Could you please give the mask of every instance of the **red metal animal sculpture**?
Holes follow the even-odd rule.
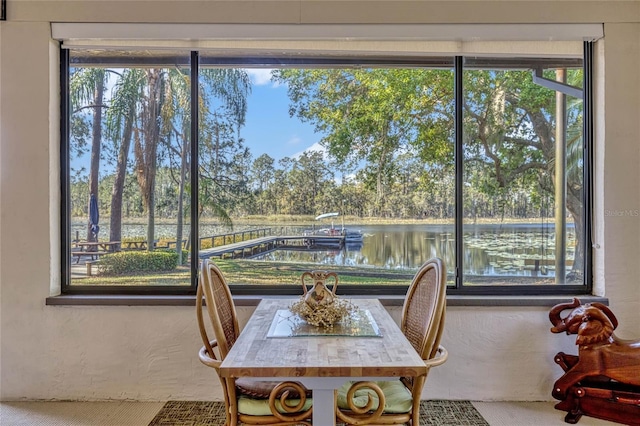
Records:
[[[582,305],[578,298],[574,298],[573,302],[560,304],[553,307],[549,313],[553,333],[577,334],[578,356],[559,352],[554,359],[566,373],[556,381],[552,393],[553,397],[562,401],[555,407],[569,412],[565,420],[570,423],[576,423],[582,414],[634,425],[640,424],[640,340],[622,340],[613,333],[618,324],[616,317],[607,306],[596,302]],[[561,313],[568,309],[572,311],[563,319]]]

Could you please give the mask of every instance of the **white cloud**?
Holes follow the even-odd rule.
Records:
[[[258,85],[267,85],[271,84],[271,69],[246,69],[247,72],[253,84]]]
[[[304,150],[293,155],[292,158],[297,158],[301,157],[303,153],[308,152],[318,152],[322,154],[325,159],[327,155],[327,149],[322,146],[321,146],[319,142],[315,143]]]

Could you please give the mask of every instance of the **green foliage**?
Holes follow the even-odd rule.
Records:
[[[214,218],[232,231],[232,219],[252,215],[315,215],[336,209],[350,215],[396,218],[449,218],[455,203],[453,70],[449,69],[390,68],[366,69],[280,69],[273,72],[272,81],[286,85],[291,100],[290,114],[316,127],[325,153],[307,151],[299,156],[276,161],[266,154],[253,159],[238,133],[244,122],[251,85],[245,70],[226,68],[201,70],[201,130],[199,134],[199,215],[205,221]],[[466,213],[475,217],[531,217],[541,214],[541,199],[553,203],[553,170],[555,158],[555,92],[534,84],[529,70],[469,69],[464,72],[463,147]],[[155,173],[154,215],[163,219],[181,221],[189,216],[189,176],[180,176],[188,161],[180,162],[188,147],[189,101],[189,76],[184,69],[166,68],[160,76],[164,80],[158,157],[162,160]],[[144,100],[147,81],[144,69],[131,68],[110,76],[116,81],[109,108],[105,109],[105,133],[102,150],[103,160],[113,166],[128,114]],[[571,195],[582,190],[582,101],[568,97],[567,188]],[[91,136],[90,110],[85,105],[92,92],[86,91],[101,74],[84,71],[72,74],[75,108],[85,108],[74,114],[72,152],[85,152]],[[137,218],[146,214],[143,193],[136,179],[136,165],[129,161],[123,189],[122,218]],[[87,216],[88,187],[80,171],[71,180],[72,216]],[[100,180],[99,199],[102,217],[108,217],[115,176],[103,173]],[[581,86],[582,70],[569,70],[567,78],[569,85]],[[146,137],[137,117],[134,138]],[[554,70],[545,70],[545,78],[555,79]]]
[[[367,210],[374,215],[390,215],[405,214],[413,210],[397,204],[397,198],[392,201],[396,183],[407,180],[402,170],[408,164],[400,164],[399,155],[406,152],[416,165],[452,163],[453,155],[453,73],[449,70],[405,69],[377,69],[347,70],[342,69],[316,70],[283,69],[274,72],[274,79],[287,85],[292,104],[290,114],[314,125],[316,130],[324,134],[321,143],[343,172],[352,173],[356,167],[360,167],[358,180],[365,185],[362,189],[375,195]]]
[[[153,252],[143,251],[125,251],[102,256],[98,265],[100,275],[118,275],[145,272],[171,271],[176,269],[178,256],[175,251],[165,250],[158,250]],[[184,259],[187,259],[185,254]]]
[[[175,249],[169,248],[163,248],[161,249],[156,249],[155,252],[159,252],[175,254],[176,256],[176,263],[177,261],[177,253]],[[188,260],[189,253],[188,251],[183,249],[182,252],[182,265],[186,265],[189,263]]]

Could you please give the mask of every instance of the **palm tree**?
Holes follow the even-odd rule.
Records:
[[[234,153],[242,152],[242,141],[239,135],[241,127],[244,125],[247,111],[247,99],[251,91],[251,81],[246,71],[241,69],[213,68],[200,68],[199,104],[200,110],[199,121],[200,125],[199,136],[199,216],[208,211],[225,225],[232,228],[232,222],[225,205],[226,194],[238,194],[247,183],[235,180],[225,172],[234,162]]]
[[[147,250],[153,251],[155,238],[155,179],[157,167],[157,153],[161,128],[161,112],[164,101],[164,78],[165,70],[156,68],[143,69],[146,80],[144,91],[141,101],[141,128],[134,130],[134,143],[135,171],[137,180],[142,193],[143,202],[147,213]]]
[[[219,69],[201,68],[200,75],[199,105],[202,141],[201,157],[204,161],[200,178],[205,181],[203,185],[205,189],[212,189],[225,171],[217,167],[224,158],[240,148],[239,131],[245,120],[247,105],[247,97],[250,91],[250,81],[245,71],[234,69]],[[191,81],[188,70],[177,68],[163,70],[160,75],[162,91],[159,97],[161,101],[158,120],[161,124],[159,131],[158,142],[164,144],[170,154],[169,162],[179,163],[179,175],[174,179],[178,185],[178,203],[176,237],[176,249],[180,264],[182,260],[182,246],[185,211],[184,205],[185,195],[189,186],[191,105],[190,87]],[[224,224],[231,224],[230,217],[213,192],[211,197],[200,197],[201,211],[204,206],[211,207],[216,217],[221,218]],[[228,150],[222,148],[226,144],[232,148]],[[192,244],[188,243],[187,248]]]
[[[137,102],[142,92],[144,85],[144,74],[138,69],[125,69],[114,86],[111,107],[107,112],[106,119],[107,137],[114,142],[114,149],[117,153],[117,161],[111,195],[110,224],[110,241],[121,241],[122,233],[122,202],[130,148],[137,116]]]
[[[70,93],[72,114],[79,113],[85,109],[92,109],[92,135],[89,180],[89,193],[98,196],[100,156],[102,140],[102,123],[104,103],[104,92],[105,84],[109,74],[102,68],[82,68],[77,70],[72,74],[70,84]],[[93,241],[97,240],[97,234],[95,238],[89,223],[87,225],[87,241]]]
[[[163,132],[170,152],[174,153],[180,160],[178,183],[178,204],[176,238],[176,251],[178,258],[178,264],[183,264],[182,248],[184,220],[184,198],[188,181],[189,157],[191,143],[190,132],[191,115],[190,92],[191,79],[187,70],[172,69],[167,72],[166,99],[162,113],[164,120]]]

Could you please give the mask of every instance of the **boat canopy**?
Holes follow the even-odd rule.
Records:
[[[328,213],[322,214],[316,217],[315,220],[318,220],[330,217],[334,217],[339,215],[339,213],[337,212],[331,212],[333,213]]]

